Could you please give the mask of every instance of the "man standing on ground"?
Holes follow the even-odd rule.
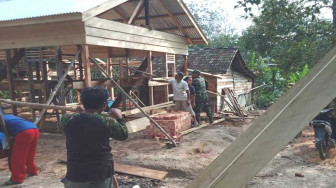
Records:
[[[183,80],[184,74],[181,72],[177,72],[175,76],[175,79],[171,80],[169,80],[169,83],[172,85],[174,97],[175,109],[177,111],[185,111],[189,112],[192,116],[193,117],[195,117],[195,114],[191,106],[190,94],[188,84]],[[196,122],[194,122],[195,124],[196,126]]]
[[[7,114],[3,114],[0,108],[0,112],[2,116],[9,135],[10,137],[14,138],[14,144],[13,144],[11,156],[9,160],[9,165],[11,173],[11,178],[3,184],[7,185],[22,184],[26,177],[26,172],[29,176],[33,176],[37,175],[38,171],[37,167],[34,160],[36,152],[39,136],[39,130],[33,122],[24,119],[13,115]],[[1,125],[0,127],[0,132],[3,132]]]
[[[192,108],[195,108],[196,106],[196,92],[194,86],[192,86],[192,78],[188,76],[184,78],[184,81],[187,82],[190,94],[191,104],[190,104]],[[199,126],[199,122],[196,119],[194,109],[193,111],[193,115],[192,117],[195,123],[193,124],[197,127]]]
[[[123,118],[120,110],[111,108],[109,112],[113,118],[109,117],[104,117],[100,114],[106,107],[108,96],[107,90],[103,88],[96,88],[88,87],[83,89],[81,96],[81,100],[84,107],[77,107],[78,113],[63,116],[59,122],[60,127],[64,132],[66,137],[67,155],[67,172],[64,184],[65,188],[111,188],[112,181],[114,172],[113,157],[111,153],[111,148],[109,144],[109,137],[119,140],[126,140],[128,137],[128,131],[126,126],[126,122]]]
[[[206,87],[205,80],[204,78],[200,76],[200,71],[196,70],[195,69],[192,73],[192,85],[194,86],[196,93],[196,106],[194,110],[195,110],[196,116],[197,121],[200,122],[200,114],[202,111],[203,110],[206,112],[208,117],[211,124],[213,123],[213,115],[210,108],[210,104],[208,99]]]

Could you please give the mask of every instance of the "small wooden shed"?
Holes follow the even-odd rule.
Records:
[[[192,69],[197,69],[204,73],[201,74],[207,81],[207,86],[208,90],[217,93],[223,94],[223,88],[230,88],[235,94],[237,98],[239,104],[244,107],[250,103],[252,94],[251,90],[253,87],[253,81],[256,76],[252,71],[248,69],[242,56],[238,48],[234,47],[230,47],[226,48],[216,48],[194,49],[189,50],[188,62],[189,60],[188,68],[194,70]],[[209,98],[212,105],[212,110],[216,111],[224,109],[225,105],[221,97],[213,94],[209,93]]]

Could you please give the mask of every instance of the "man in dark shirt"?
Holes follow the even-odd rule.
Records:
[[[60,121],[59,125],[64,132],[66,137],[67,155],[67,172],[65,180],[65,188],[110,188],[112,183],[112,177],[114,173],[113,162],[113,157],[111,153],[111,148],[109,144],[109,137],[119,140],[124,140],[128,138],[128,131],[126,126],[126,122],[122,117],[121,111],[117,109],[111,109],[109,112],[113,118],[108,117],[104,117],[100,114],[106,107],[108,96],[107,90],[103,88],[93,88],[89,87],[82,90],[81,99],[84,109],[80,107],[77,108],[78,113],[63,116]]]
[[[191,103],[192,108],[195,108],[196,106],[196,102],[195,104],[196,98],[196,92],[194,86],[192,86],[192,78],[187,76],[187,77],[184,78],[184,81],[187,82],[189,88]],[[199,126],[199,122],[197,120],[195,116],[195,111],[193,114],[192,112],[192,117],[194,122],[194,126],[198,127]]]

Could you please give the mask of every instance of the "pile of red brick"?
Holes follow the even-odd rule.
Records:
[[[191,117],[189,113],[190,112],[170,112],[172,113],[162,114],[158,114],[151,117],[170,135],[168,136],[172,137],[174,139],[179,139],[181,136],[181,132],[191,128]],[[152,123],[148,126],[146,128],[146,138],[151,139],[157,137],[161,139],[167,139],[165,135]]]

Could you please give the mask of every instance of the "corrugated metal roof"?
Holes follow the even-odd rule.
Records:
[[[150,0],[150,17],[151,15],[150,23],[151,27],[155,30],[163,31],[169,33],[188,37],[192,40],[202,41],[207,42],[203,39],[203,35],[205,37],[204,33],[197,30],[198,25],[194,25],[192,20],[186,13],[182,7],[184,4],[181,5],[177,0],[162,0],[165,5],[161,4],[160,0]],[[123,14],[124,18],[128,20],[130,19],[140,0],[131,0],[128,2],[126,2],[99,16],[102,18],[122,22],[123,20],[120,15],[114,14],[116,10]],[[133,24],[138,26],[142,26],[146,25],[144,17],[145,17],[145,11],[146,10],[142,9],[139,15],[135,20]],[[169,17],[168,13],[164,7],[166,6],[171,14],[177,19],[178,23],[177,25],[173,19]],[[185,33],[178,28],[178,24],[185,30]]]
[[[30,18],[55,15],[72,13],[79,12],[83,12],[100,4],[108,0],[48,0],[11,0],[7,1],[0,2],[0,21],[8,21],[13,20]]]
[[[11,21],[16,20],[40,18],[40,17],[81,13],[105,2],[109,0],[33,0],[12,0],[0,2],[0,22]],[[195,43],[206,43],[207,41],[204,34],[196,23],[195,25],[194,18],[188,16],[189,10],[185,11],[185,6],[183,2],[181,3],[177,0],[162,0],[164,4],[161,3],[161,0],[150,0],[150,6],[151,26],[153,29],[190,38]],[[100,15],[98,17],[110,20],[122,22],[127,22],[131,17],[140,0],[130,0]],[[145,12],[143,8],[140,13],[132,25],[142,26],[146,25],[144,17],[145,17]],[[173,19],[169,17],[168,12],[165,8],[165,5],[170,12],[177,20],[178,24]],[[178,29],[180,25],[183,29],[182,30]]]

